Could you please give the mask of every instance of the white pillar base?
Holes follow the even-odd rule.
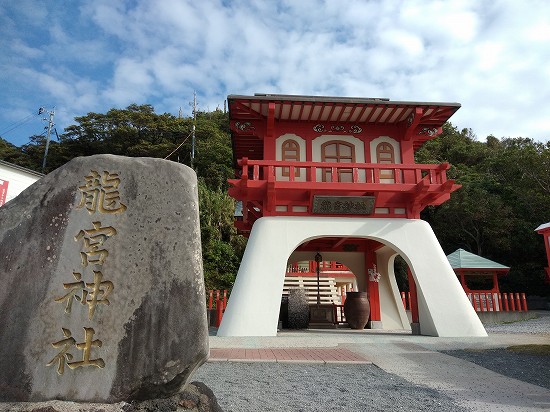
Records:
[[[422,334],[431,336],[454,337],[487,336],[484,328],[468,300],[430,226],[422,220],[399,219],[312,217],[264,217],[255,222],[248,243],[227,308],[218,332],[218,336],[276,336],[279,311],[287,260],[293,251],[303,242],[322,237],[353,237],[374,239],[390,247],[402,256],[410,266],[417,285],[419,313],[419,322]]]

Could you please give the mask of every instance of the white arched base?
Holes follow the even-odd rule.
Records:
[[[388,246],[391,252],[384,252],[376,258],[380,262],[389,262],[397,252],[403,257],[410,267],[417,286],[420,331],[422,335],[446,337],[462,337],[487,336],[484,328],[472,307],[429,224],[421,220],[401,219],[310,217],[264,217],[254,223],[236,280],[217,336],[276,336],[278,319],[287,261],[292,252],[302,243],[319,237],[350,237],[374,239]],[[394,300],[400,298],[392,293]]]

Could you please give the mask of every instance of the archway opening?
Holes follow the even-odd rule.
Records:
[[[303,289],[311,309],[314,305],[331,306],[328,310],[333,312],[330,322],[313,322],[315,327],[347,327],[343,306],[349,292],[367,292],[371,308],[371,315],[366,328],[373,329],[410,331],[410,327],[401,298],[401,294],[396,277],[397,273],[401,285],[406,285],[401,278],[406,270],[401,267],[407,263],[397,260],[397,270],[394,269],[394,257],[398,254],[391,247],[377,240],[367,238],[327,237],[311,238],[300,244],[290,255],[287,262],[284,285],[281,300],[280,326],[284,328],[290,327],[287,322],[287,296],[292,289]],[[316,262],[316,255],[321,258],[318,266]],[[319,277],[317,277],[317,267],[319,267]]]

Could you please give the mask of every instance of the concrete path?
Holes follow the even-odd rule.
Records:
[[[233,338],[212,336],[210,342],[213,359],[237,359],[241,361],[262,361],[261,356],[270,357],[269,361],[282,361],[289,360],[295,362],[327,362],[328,358],[338,353],[366,363],[371,362],[385,371],[395,374],[412,383],[424,385],[443,393],[459,404],[475,411],[533,411],[550,410],[550,390],[501,375],[469,362],[437,352],[440,350],[465,349],[485,349],[506,347],[521,344],[550,344],[550,334],[491,334],[486,338],[438,338],[422,336],[414,336],[400,331],[377,333],[370,330],[356,331],[339,329],[295,332],[280,332],[277,337],[239,337]],[[287,351],[293,355],[281,356]]]
[[[391,344],[386,343],[363,346],[354,345],[354,349],[372,360],[374,364],[386,371],[402,377],[408,381],[417,384],[422,384],[441,392],[453,399],[460,405],[470,408],[475,411],[531,411],[550,410],[550,390],[504,376],[467,361],[427,349],[417,344],[406,342],[396,342]]]

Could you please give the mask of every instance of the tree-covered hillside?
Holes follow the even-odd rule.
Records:
[[[50,142],[45,173],[50,172],[75,157],[106,153],[134,157],[158,157],[190,165],[193,118],[179,118],[170,114],[157,114],[151,105],[131,105],[125,109],[111,109],[106,114],[92,113],[75,118],[75,123],[66,128],[59,140]],[[199,203],[205,280],[207,288],[231,288],[247,241],[237,233],[233,225],[234,201],[227,194],[227,179],[233,174],[228,115],[219,110],[211,112],[197,112],[196,130],[195,159],[193,166],[199,178]],[[46,137],[32,136],[29,144],[17,147],[0,138],[0,159],[41,172]]]
[[[540,143],[526,138],[498,139],[490,135],[485,142],[479,141],[470,129],[459,131],[448,122],[442,135],[424,145],[416,154],[418,164],[449,162],[453,165],[448,175],[463,187],[451,195],[451,200],[438,207],[429,207],[421,216],[432,225],[446,253],[462,248],[513,268],[510,274],[501,281],[502,291],[525,291],[533,295],[550,295],[550,287],[544,283],[545,250],[542,237],[533,231],[537,226],[550,220],[550,143]],[[111,109],[106,114],[92,113],[75,118],[75,123],[65,129],[59,140],[50,143],[46,172],[53,170],[75,157],[106,153],[128,156],[146,156],[163,158],[191,165],[191,146],[192,118],[179,118],[170,114],[157,114],[151,105],[131,105],[125,109]],[[218,111],[197,113],[195,158],[193,166],[199,178],[200,213],[205,277],[207,288],[231,288],[247,241],[237,234],[233,226],[234,201],[227,195],[227,180],[232,174],[232,155],[227,114]],[[17,147],[0,138],[0,158],[40,172],[45,145],[44,136],[32,136],[29,144]]]
[[[470,129],[459,131],[450,124],[446,124],[442,135],[424,145],[416,154],[418,163],[437,163],[447,161],[453,165],[448,175],[463,187],[451,195],[451,200],[438,207],[427,208],[422,215],[432,226],[441,243],[446,254],[461,248],[511,267],[510,273],[500,281],[502,291],[525,291],[532,295],[549,295],[550,287],[544,283],[546,259],[543,237],[533,230],[541,224],[550,221],[550,142],[542,143],[525,138],[509,138],[500,140],[490,135],[485,142],[478,141]]]

